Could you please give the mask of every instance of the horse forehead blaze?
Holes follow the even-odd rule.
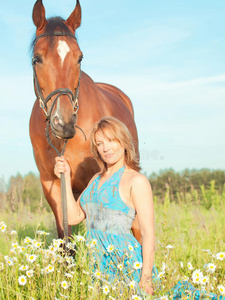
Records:
[[[66,56],[69,51],[70,53],[70,48],[67,43],[66,41],[60,40],[58,42],[57,51],[61,59],[61,64],[63,67],[63,63]]]

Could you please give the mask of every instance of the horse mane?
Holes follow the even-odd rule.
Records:
[[[64,22],[66,21],[63,18],[59,17],[52,17],[47,20],[48,22],[46,26],[45,27],[45,31],[44,33],[48,35],[47,37],[49,40],[49,46],[52,47],[53,47],[55,43],[55,39],[53,39],[54,34],[56,31],[67,35],[72,34],[71,30],[68,27]],[[35,34],[33,39],[32,40],[30,48],[32,53],[33,53],[34,47],[36,43],[36,34]]]

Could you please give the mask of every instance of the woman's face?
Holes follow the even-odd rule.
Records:
[[[125,150],[123,146],[115,139],[114,138],[110,138],[110,135],[106,132],[105,136],[101,131],[97,131],[95,134],[95,139],[97,147],[98,152],[100,155],[102,160],[108,165],[112,165],[116,163],[121,161],[124,165],[125,154]]]

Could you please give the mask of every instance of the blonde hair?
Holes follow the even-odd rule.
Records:
[[[92,129],[90,143],[92,155],[97,162],[100,168],[100,174],[102,175],[107,171],[107,166],[105,162],[101,158],[98,152],[95,138],[95,134],[99,131],[105,136],[109,138],[109,137],[114,139],[118,142],[124,147],[125,151],[125,162],[127,166],[134,170],[139,171],[141,170],[139,163],[139,157],[138,150],[135,149],[135,144],[131,135],[126,125],[117,119],[113,117],[104,117],[94,124]]]

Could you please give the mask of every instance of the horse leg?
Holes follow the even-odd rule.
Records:
[[[137,216],[136,216],[132,224],[132,231],[134,236],[141,245],[142,243],[142,238],[140,230]]]
[[[55,218],[58,235],[59,238],[64,238],[63,222],[62,217],[61,198],[61,193],[60,180],[48,181],[41,180],[42,185],[45,196],[54,214]],[[71,235],[71,226],[68,227],[68,233],[70,237]]]

